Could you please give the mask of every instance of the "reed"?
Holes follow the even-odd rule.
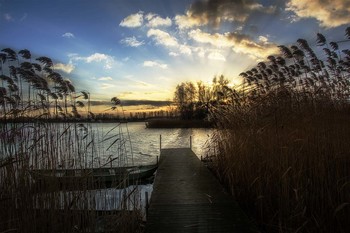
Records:
[[[3,49],[0,55],[1,66],[0,87],[0,119],[4,122],[0,124],[0,232],[102,232],[128,232],[131,228],[133,232],[141,231],[142,216],[136,190],[129,190],[127,180],[113,184],[110,192],[98,192],[90,188],[105,188],[103,183],[93,186],[87,182],[83,184],[77,181],[65,185],[54,179],[49,182],[42,183],[35,181],[31,175],[32,169],[48,169],[54,171],[63,168],[75,168],[87,170],[94,167],[112,166],[124,166],[128,161],[126,143],[122,132],[119,127],[115,127],[110,133],[104,134],[87,124],[71,123],[50,123],[41,119],[76,119],[82,117],[77,108],[84,108],[84,101],[89,101],[86,115],[91,116],[89,103],[90,97],[89,93],[85,91],[78,93],[70,81],[63,79],[54,69],[53,61],[46,57],[36,58],[42,65],[32,62],[29,50],[21,50],[18,54],[10,49]],[[96,210],[103,202],[104,210]],[[25,123],[24,119],[31,119],[31,123]],[[100,144],[109,144],[106,148]],[[113,196],[111,199],[111,193],[114,189]]]
[[[349,229],[350,203],[349,199],[350,189],[350,143],[349,105],[350,70],[348,50],[344,50],[342,59],[335,42],[327,43],[325,37],[318,35],[318,44],[323,47],[327,57],[326,62],[319,60],[305,40],[299,39],[298,44],[290,47],[280,46],[282,54],[278,57],[270,56],[268,61],[259,63],[257,67],[241,74],[245,81],[241,87],[232,91],[232,100],[226,105],[220,107],[211,113],[217,124],[217,129],[212,139],[214,160],[213,168],[219,178],[237,199],[240,204],[258,223],[264,229],[270,232],[345,232]],[[333,45],[333,52],[325,46]]]
[[[1,154],[6,155],[0,164],[0,205],[0,232],[6,231],[21,232],[95,232],[101,226],[108,226],[117,222],[118,227],[107,229],[113,232],[123,232],[123,226],[139,228],[142,221],[141,211],[136,196],[133,203],[125,204],[131,201],[124,197],[129,195],[130,190],[126,189],[129,185],[127,181],[113,184],[111,190],[121,190],[114,193],[112,199],[109,192],[97,193],[89,189],[106,188],[103,183],[98,184],[81,183],[77,180],[66,184],[53,180],[49,182],[38,182],[33,179],[30,173],[33,169],[49,169],[53,171],[63,168],[79,168],[87,170],[93,167],[113,166],[124,165],[125,159],[114,159],[125,154],[123,145],[115,144],[108,151],[97,143],[103,140],[90,129],[86,132],[82,125],[70,124],[39,123],[17,126],[6,132],[7,137],[1,137]],[[98,216],[96,209],[101,206],[107,210]],[[117,213],[111,216],[110,209]],[[101,217],[108,219],[101,223]],[[134,211],[128,211],[131,207]]]

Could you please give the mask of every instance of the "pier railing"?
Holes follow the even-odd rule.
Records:
[[[162,135],[160,135],[159,139],[159,143],[160,147],[159,148],[161,152],[162,146]],[[189,148],[192,149],[192,134],[189,139]]]

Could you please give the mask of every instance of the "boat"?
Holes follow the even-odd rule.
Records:
[[[72,188],[77,189],[82,187],[95,188],[118,186],[120,184],[137,184],[146,183],[154,174],[158,167],[157,163],[150,165],[146,165],[123,167],[108,167],[73,169],[70,168],[66,169],[31,169],[29,172],[36,183],[41,186],[48,186],[72,189]]]

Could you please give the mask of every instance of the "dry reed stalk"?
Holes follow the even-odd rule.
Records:
[[[292,46],[290,51],[286,46],[280,46],[283,57],[269,56],[269,61],[241,74],[245,79],[249,88],[237,90],[238,96],[228,105],[216,108],[212,113],[217,122],[217,130],[213,137],[214,154],[215,158],[213,165],[214,171],[234,195],[245,210],[255,217],[262,227],[270,232],[346,232],[350,227],[348,219],[350,215],[350,143],[350,116],[349,92],[350,82],[350,63],[339,59],[331,51],[325,50],[328,54],[327,66],[322,65],[323,61],[319,60],[305,41],[301,39],[297,41],[301,46]],[[348,60],[350,57],[349,50],[343,50]]]

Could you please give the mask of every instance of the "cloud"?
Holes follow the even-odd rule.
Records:
[[[106,83],[102,83],[101,85],[100,83],[100,88],[103,89],[107,89],[115,87],[115,85],[114,84]]]
[[[179,56],[179,54],[175,52],[169,52],[169,55],[175,57]]]
[[[123,19],[119,25],[123,27],[126,27],[133,28],[142,26],[143,22],[143,12],[141,11],[137,12],[139,13],[132,14]]]
[[[166,32],[158,29],[150,29],[147,33],[147,37],[152,37],[155,41],[158,44],[163,45],[167,47],[177,47],[178,45],[177,39]]]
[[[148,83],[142,81],[134,80],[138,86],[145,87],[151,87],[152,85]]]
[[[119,94],[118,97],[121,98],[122,98],[128,95],[132,95],[135,93],[131,92],[123,92]]]
[[[287,4],[286,10],[294,12],[299,18],[314,18],[319,21],[321,26],[326,28],[330,28],[348,24],[350,23],[350,1],[340,0],[310,0],[306,1],[296,0],[290,0]],[[294,20],[295,22],[295,18],[291,18]]]
[[[186,45],[180,45],[179,48],[179,52],[182,54],[191,55],[192,53],[192,51],[190,47]]]
[[[127,45],[125,46],[134,47],[138,47],[144,44],[144,41],[139,41],[135,38],[137,37],[132,36],[134,37],[127,37],[123,39],[120,41],[121,43]]]
[[[263,43],[268,43],[268,38],[264,36],[259,36],[259,41]]]
[[[190,12],[187,12],[186,15],[179,15],[175,16],[175,22],[177,26],[181,29],[191,28],[196,26],[200,26],[204,25],[208,23],[208,21],[206,18],[200,17],[192,17]]]
[[[163,69],[166,69],[168,67],[167,64],[160,63],[155,61],[144,61],[143,66],[146,67],[159,67]]]
[[[28,16],[27,12],[26,14],[25,12],[22,17],[20,19],[21,22],[25,20]]]
[[[67,38],[75,38],[74,34],[70,32],[67,32],[63,34],[62,37]]]
[[[208,58],[209,59],[213,60],[226,61],[226,58],[219,52],[216,51],[214,52],[209,53]]]
[[[109,77],[102,77],[98,78],[98,80],[103,81],[109,81],[113,80],[113,78],[108,76]]]
[[[3,16],[4,19],[9,22],[12,21],[14,21],[14,19],[11,14],[7,13],[6,12]]]
[[[87,63],[96,62],[100,62],[106,60],[110,59],[109,58],[109,56],[104,54],[99,53],[95,53],[91,55],[85,58],[85,59]]]
[[[60,70],[64,72],[69,74],[70,73],[75,69],[75,66],[72,64],[68,64],[58,63],[54,65],[54,68],[58,70]]]
[[[99,53],[95,53],[91,55],[86,57],[81,57],[76,54],[68,54],[72,61],[73,60],[77,61],[81,60],[87,63],[98,62],[104,62],[104,68],[107,69],[111,69],[115,63],[116,65],[117,63],[113,57],[105,54]]]
[[[196,52],[199,57],[204,58],[206,53],[206,50],[202,47],[197,47],[193,49],[194,51],[195,52]]]
[[[251,38],[247,35],[235,32],[230,32],[222,34],[218,33],[212,34],[204,32],[199,29],[189,31],[188,36],[196,42],[208,44],[216,48],[231,48],[235,53],[239,53],[246,54],[252,58],[261,59],[266,57],[272,54],[279,53],[276,45],[268,41],[268,38],[260,36],[259,38],[259,42],[256,42]],[[211,57],[219,58],[218,54],[213,54]],[[203,54],[203,50],[199,50],[199,52]]]
[[[179,53],[187,55],[191,55],[192,53],[191,47],[185,44],[180,44],[177,39],[169,34],[169,33],[162,30],[156,29],[150,29],[147,33],[147,37],[152,37],[153,39],[158,45],[162,45],[169,49],[177,49],[177,51],[176,52],[172,51],[169,55],[174,56]]]
[[[208,43],[216,47],[230,47],[233,45],[234,41],[233,41],[229,38],[228,33],[224,34],[217,33],[213,34],[208,33],[204,32],[200,29],[195,29],[197,30],[191,30],[188,34],[189,38],[201,43]]]
[[[148,21],[147,26],[153,28],[162,26],[167,27],[171,26],[172,25],[172,21],[169,17],[163,18],[155,14],[151,13],[150,13],[145,16],[145,17]]]
[[[178,15],[174,18],[176,23],[180,29],[191,28],[195,26],[200,26],[208,24],[212,26],[219,26],[223,22],[238,22],[242,23],[246,21],[251,14],[255,12],[262,12],[270,14],[275,12],[276,8],[272,6],[265,7],[256,1],[252,0],[208,0],[206,1],[197,1],[192,4],[188,10],[185,15]]]

